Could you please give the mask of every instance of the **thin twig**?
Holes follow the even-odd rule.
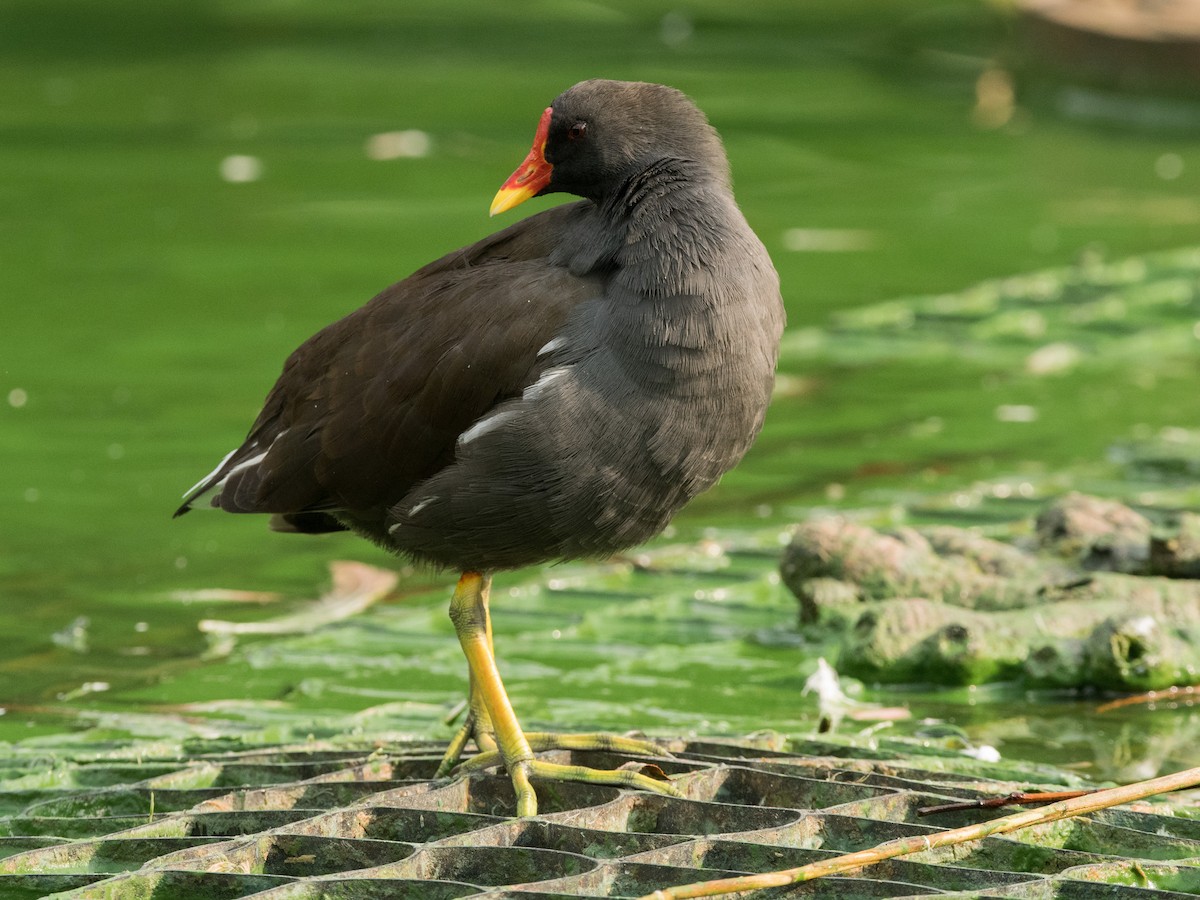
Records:
[[[662,889],[645,896],[640,900],[679,900],[790,885],[826,876],[841,874],[896,857],[977,840],[1104,809],[1159,794],[1200,786],[1200,766],[1169,775],[1120,787],[1096,791],[1074,799],[1064,800],[1042,808],[1024,811],[975,825],[889,841],[868,850],[851,853],[788,870],[709,881]]]
[[[1128,706],[1135,705],[1149,705],[1160,701],[1167,702],[1174,702],[1179,701],[1192,702],[1200,696],[1200,685],[1174,686],[1168,688],[1120,698],[1103,704],[1096,708],[1095,713],[1103,713]]]
[[[1091,790],[1075,790],[1043,792],[1014,791],[1004,796],[983,797],[973,800],[917,808],[917,815],[922,817],[950,812],[978,809],[991,809],[1017,805],[1031,805],[1044,804],[1071,799],[1096,792],[1096,788]]]

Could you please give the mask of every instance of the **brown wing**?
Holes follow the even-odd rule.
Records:
[[[452,461],[457,437],[498,403],[518,395],[541,371],[537,352],[551,340],[575,304],[603,290],[594,279],[578,277],[548,261],[558,236],[591,204],[569,204],[531,217],[485,240],[436,261],[382,292],[360,309],[316,334],[292,354],[243,445],[186,496],[181,513],[202,495],[215,491],[213,505],[231,511],[288,514],[332,511],[368,524],[420,482]]]

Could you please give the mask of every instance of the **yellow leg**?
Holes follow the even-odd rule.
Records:
[[[474,736],[481,753],[462,768],[477,768],[502,762],[513,783],[517,798],[517,815],[523,816],[537,815],[537,799],[531,784],[531,777],[607,784],[643,789],[674,796],[680,796],[670,783],[626,770],[605,771],[576,766],[568,766],[535,760],[531,746],[519,724],[500,678],[493,654],[488,599],[490,576],[468,571],[461,576],[451,601],[450,616],[469,666],[471,710],[463,727],[452,742],[439,770],[452,768],[469,736]],[[609,749],[643,753],[661,752],[650,742],[605,735],[560,736],[537,734],[539,747],[573,747],[585,749]]]
[[[469,681],[468,708],[463,724],[452,738],[435,774],[437,778],[447,777],[459,763],[467,742],[473,738],[478,752],[495,752],[497,748],[490,717],[482,696],[477,688],[477,681],[473,669],[468,668]],[[489,653],[494,657],[492,630],[489,607],[491,575],[481,575],[479,587],[479,604],[484,622],[483,628]],[[463,586],[461,581],[455,593],[456,598]]]
[[[469,667],[472,696],[480,699],[490,718],[499,751],[517,794],[517,812],[519,816],[536,815],[537,801],[529,780],[529,766],[534,756],[525,738],[500,679],[488,641],[488,615],[486,598],[487,579],[479,573],[469,572],[462,575],[451,600],[450,615]]]
[[[477,748],[481,752],[495,750],[497,746],[493,727],[487,705],[478,687],[478,681],[474,673],[469,668],[469,697],[470,717],[473,721],[472,731]],[[491,576],[486,574],[481,577],[479,588],[479,604],[483,617],[487,651],[494,661],[493,633],[490,612],[490,598]]]

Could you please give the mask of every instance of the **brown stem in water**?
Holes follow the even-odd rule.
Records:
[[[1158,702],[1171,702],[1178,701],[1191,702],[1200,698],[1200,685],[1176,686],[1120,698],[1103,704],[1097,707],[1095,712],[1102,713],[1132,705],[1147,705]]]
[[[782,886],[845,873],[885,860],[946,846],[961,844],[1104,809],[1159,794],[1200,786],[1200,766],[1169,775],[1120,787],[1100,790],[1037,809],[1024,811],[976,825],[889,841],[868,850],[856,852],[782,871],[701,882],[658,890],[640,900],[681,900]]]

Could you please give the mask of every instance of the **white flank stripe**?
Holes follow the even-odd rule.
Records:
[[[561,337],[555,337],[540,348],[537,354],[539,357],[553,352],[561,348],[565,345],[565,340]]]
[[[551,384],[566,375],[570,371],[569,367],[562,366],[548,369],[542,373],[536,382],[525,389],[522,395],[525,400],[534,400]]]
[[[413,505],[408,511],[407,515],[411,516],[415,516],[422,510],[427,507],[438,499],[436,496],[430,496]]]
[[[457,443],[462,446],[478,438],[484,434],[498,427],[513,418],[517,412],[513,410],[507,410],[502,412],[492,414],[480,419],[459,437]]]

